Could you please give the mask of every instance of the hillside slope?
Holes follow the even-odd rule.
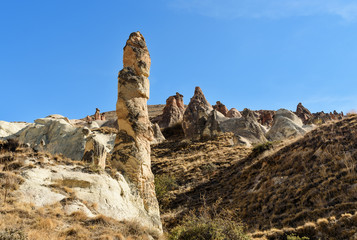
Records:
[[[353,215],[357,209],[357,116],[352,116],[343,120],[319,127],[294,142],[283,147],[270,154],[263,154],[259,156],[253,153],[244,158],[239,158],[230,166],[213,175],[209,180],[195,187],[191,190],[177,195],[170,204],[170,208],[175,209],[179,206],[188,209],[197,209],[204,204],[214,204],[220,197],[222,200],[220,207],[234,210],[238,217],[245,223],[252,232],[260,230],[296,228],[310,222],[325,222],[323,220],[340,224],[340,228],[334,229],[334,234],[340,237],[335,237],[325,232],[321,239],[353,239],[357,232],[357,216]],[[213,160],[226,155],[218,150],[213,156]],[[342,216],[348,216],[348,223],[338,221]],[[202,160],[209,164],[212,160],[207,158]],[[315,233],[306,234],[314,239]],[[205,203],[201,199],[205,195]],[[168,173],[172,169],[166,169]]]

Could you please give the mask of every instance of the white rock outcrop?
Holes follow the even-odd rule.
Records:
[[[288,110],[284,109],[279,109],[276,113],[274,117],[274,120],[271,128],[266,135],[267,139],[274,141],[277,140],[283,140],[288,138],[293,137],[301,136],[305,134],[309,128],[305,128],[304,129],[302,120],[292,112]]]
[[[32,124],[31,123],[19,122],[12,122],[0,121],[0,139],[15,138],[17,138],[21,130],[22,130],[28,126]]]
[[[37,119],[34,124],[31,124],[21,130],[18,138],[21,143],[29,143],[31,147],[32,147],[39,151],[46,151],[55,154],[62,154],[65,156],[74,160],[81,160],[83,157],[87,140],[93,139],[103,145],[106,152],[112,151],[116,134],[105,134],[98,132],[93,132],[85,127],[77,127],[71,124],[67,118],[59,115],[52,115],[48,117]]]
[[[32,203],[39,207],[60,202],[62,202],[63,208],[66,213],[70,214],[75,211],[81,211],[90,217],[100,214],[111,217],[120,221],[136,221],[147,227],[157,228],[157,226],[153,226],[151,216],[147,213],[142,199],[132,193],[128,184],[122,175],[118,173],[114,178],[105,173],[100,174],[83,172],[83,167],[58,165],[54,161],[50,160],[51,164],[47,164],[41,167],[23,169],[21,173],[24,181],[20,186],[15,195],[23,202]],[[56,187],[66,187],[71,189],[76,197],[75,200],[71,200],[66,192],[56,191]],[[93,204],[96,206],[94,211],[89,209]],[[63,202],[64,199],[69,199]]]

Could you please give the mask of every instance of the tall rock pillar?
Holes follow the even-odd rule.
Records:
[[[119,132],[116,137],[112,160],[112,166],[119,170],[131,183],[133,192],[138,194],[143,200],[145,209],[153,218],[161,228],[158,203],[156,197],[154,183],[154,177],[151,170],[150,147],[150,142],[153,138],[151,126],[148,114],[147,101],[149,98],[149,76],[151,61],[144,37],[140,32],[133,32],[129,37],[124,48],[123,67],[118,76],[118,97],[116,107],[116,112],[118,119]]]

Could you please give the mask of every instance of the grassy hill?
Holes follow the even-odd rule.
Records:
[[[191,209],[198,209],[203,206],[208,207],[219,201],[219,209],[229,209],[236,214],[237,220],[241,219],[252,233],[253,237],[273,239],[286,239],[286,233],[292,233],[307,236],[311,239],[354,239],[357,235],[357,116],[351,116],[343,120],[324,125],[312,131],[301,138],[289,143],[273,143],[271,149],[264,152],[264,147],[258,146],[252,151],[238,147],[232,147],[223,139],[213,140],[206,142],[192,142],[183,147],[177,149],[178,143],[174,144],[159,145],[153,148],[153,172],[158,175],[164,173],[177,177],[178,187],[171,192],[173,195],[163,215],[169,228],[177,223],[178,219]]]

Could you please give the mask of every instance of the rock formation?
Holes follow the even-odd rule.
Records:
[[[274,141],[277,140],[283,140],[287,138],[300,136],[305,134],[307,130],[303,128],[303,124],[300,118],[298,117],[292,112],[288,110],[284,109],[279,109],[276,113],[275,117],[274,118],[273,125],[267,134],[267,138]]]
[[[114,144],[115,134],[103,134],[99,132],[92,132],[86,127],[77,127],[70,123],[70,121],[65,117],[58,115],[52,115],[45,118],[36,119],[34,124],[29,124],[18,133],[18,140],[22,143],[27,143],[34,149],[46,151],[53,154],[62,154],[66,157],[76,160],[81,160],[85,154],[86,145],[88,150],[90,143],[87,146],[87,141],[96,141],[92,144],[104,146],[105,153],[109,153],[112,149]],[[93,156],[99,157],[104,155],[97,150]]]
[[[326,113],[323,111],[315,113],[312,113],[312,116],[307,123],[308,124],[314,124],[319,125],[327,122],[333,120],[339,120],[343,119],[344,115],[343,112],[339,113],[338,114],[336,110],[333,111],[335,112]]]
[[[213,110],[214,109],[218,111],[224,115],[225,116],[227,116],[228,110],[226,106],[219,101],[218,102],[217,100],[216,105],[213,106]]]
[[[100,111],[97,107],[96,110],[96,111],[94,115],[94,119],[97,120],[101,120],[101,116]]]
[[[299,103],[297,106],[296,113],[297,116],[301,119],[304,124],[307,124],[312,117],[312,115],[310,111],[301,104],[303,103]]]
[[[14,138],[18,137],[18,136],[23,129],[32,124],[23,122],[12,122],[0,121],[0,139]]]
[[[226,117],[231,118],[238,118],[242,117],[241,113],[235,108],[231,108],[228,112],[226,116]]]
[[[258,121],[261,125],[269,127],[273,126],[272,125],[275,113],[275,111],[269,110],[260,110],[255,112],[258,116]]]
[[[105,146],[94,138],[93,137],[89,137],[86,142],[84,153],[82,159],[84,161],[89,162],[102,169],[105,169],[106,163],[107,152]]]
[[[164,142],[166,140],[162,133],[158,124],[156,123],[154,124],[152,124],[153,134],[153,138],[151,142],[151,144],[156,144]]]
[[[228,119],[220,112],[216,110],[212,110],[207,119],[204,130],[203,131],[202,136],[206,138],[210,138],[215,137],[221,134],[222,132],[221,128],[220,127],[220,123]]]
[[[182,95],[177,92],[176,91],[176,95],[172,96],[171,96],[166,100],[166,104],[161,115],[157,116],[153,121],[155,123],[157,122],[160,127],[163,128],[171,127],[176,125],[182,123],[183,117],[183,116],[185,109],[183,101],[183,95]]]
[[[116,138],[112,158],[112,166],[120,171],[129,180],[132,185],[131,190],[140,196],[148,213],[152,218],[152,224],[161,229],[161,224],[158,203],[156,197],[154,183],[154,177],[151,171],[150,146],[150,142],[153,138],[151,125],[148,114],[147,101],[149,98],[149,76],[151,61],[148,49],[144,38],[140,32],[134,32],[129,37],[124,48],[123,67],[118,76],[118,97],[116,107],[116,112],[118,120],[119,131]]]
[[[227,120],[220,123],[220,129],[224,132],[233,132],[236,137],[238,137],[238,141],[248,146],[254,144],[261,143],[267,141],[265,137],[266,130],[263,126],[258,123],[256,117],[252,111],[248,109],[244,109],[242,113],[242,118],[231,118]]]
[[[189,104],[186,109],[183,117],[183,121],[182,125],[184,133],[185,133],[185,137],[190,138],[201,138],[208,116],[213,109],[210,103],[206,99],[200,87],[196,87],[195,90],[194,95],[191,99]]]

